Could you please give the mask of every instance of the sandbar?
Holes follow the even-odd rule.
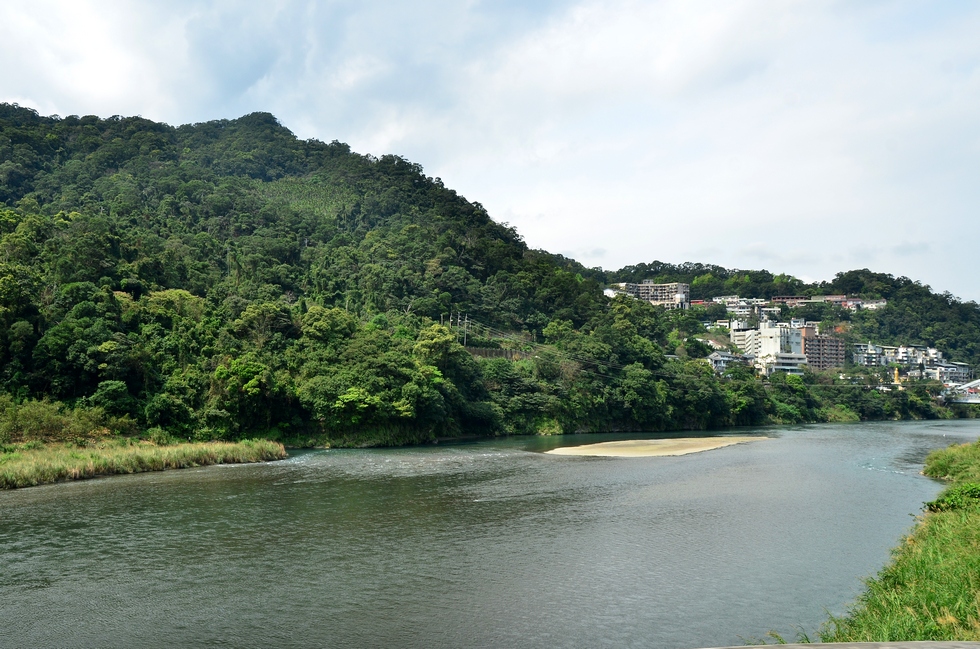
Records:
[[[676,456],[716,449],[732,445],[766,439],[765,437],[699,437],[691,438],[633,440],[607,442],[571,447],[562,447],[546,451],[547,454],[577,456],[618,457],[647,457]]]

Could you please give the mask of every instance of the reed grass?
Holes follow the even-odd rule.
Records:
[[[8,489],[26,487],[55,482],[116,474],[125,474],[228,463],[244,463],[274,460],[286,457],[285,449],[280,443],[264,440],[249,440],[233,442],[184,443],[162,446],[151,442],[123,438],[81,446],[71,444],[34,442],[0,447],[0,488]]]
[[[980,641],[980,499],[972,496],[974,489],[970,482],[980,478],[980,442],[936,451],[927,458],[924,474],[953,481],[952,485],[928,506],[928,511],[918,519],[913,530],[893,552],[892,562],[866,583],[866,589],[845,617],[831,617],[819,635],[822,642],[973,641]]]
[[[928,457],[923,473],[931,477],[949,481],[955,484],[969,481],[974,482],[980,482],[980,442],[970,444],[956,445],[934,452]]]

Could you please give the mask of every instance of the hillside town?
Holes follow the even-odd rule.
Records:
[[[759,374],[767,376],[775,372],[802,375],[805,367],[815,371],[842,369],[846,366],[893,368],[896,381],[912,379],[933,379],[948,385],[962,384],[971,381],[972,371],[969,364],[947,361],[940,350],[931,347],[910,345],[890,346],[876,344],[870,341],[849,345],[842,337],[820,332],[820,323],[799,318],[779,319],[782,311],[812,304],[828,304],[853,311],[881,309],[888,304],[884,299],[866,300],[845,295],[777,296],[770,299],[748,298],[732,295],[715,297],[709,300],[691,300],[689,283],[657,283],[651,279],[638,283],[613,283],[606,291],[606,296],[626,295],[671,310],[724,305],[728,318],[701,323],[709,330],[726,331],[731,344],[726,345],[710,340],[705,340],[714,350],[706,359],[719,374],[732,364],[740,363],[754,367]]]

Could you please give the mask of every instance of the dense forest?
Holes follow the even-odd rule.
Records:
[[[266,437],[296,444],[370,445],[416,443],[444,436],[574,432],[581,430],[674,430],[781,422],[950,416],[957,413],[934,402],[939,386],[923,382],[901,391],[881,391],[876,373],[758,379],[745,367],[718,378],[700,358],[711,350],[698,338],[711,309],[672,313],[629,298],[606,299],[601,292],[607,282],[653,279],[691,282],[694,298],[736,293],[749,297],[843,292],[890,300],[885,310],[853,313],[810,305],[799,313],[847,337],[939,346],[951,359],[980,364],[979,309],[914,282],[864,270],[841,273],[832,282],[809,286],[790,276],[693,264],[645,264],[608,272],[526,246],[514,229],[494,222],[480,204],[469,201],[402,157],[359,155],[342,143],[298,139],[269,113],[175,127],[140,118],[44,117],[17,105],[0,104],[0,443],[81,431],[148,435],[156,440]]]

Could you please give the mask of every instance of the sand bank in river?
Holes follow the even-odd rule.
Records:
[[[571,447],[561,447],[546,452],[550,454],[561,455],[614,457],[638,457],[677,456],[720,448],[731,445],[765,439],[765,437],[701,437],[691,438],[614,441]]]

